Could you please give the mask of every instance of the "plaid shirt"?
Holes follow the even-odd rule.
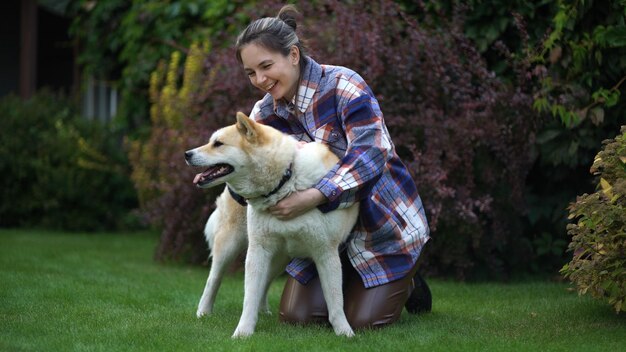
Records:
[[[384,122],[378,102],[366,82],[356,73],[348,68],[328,65],[320,65],[310,58],[304,57],[307,61],[296,99],[289,104],[282,101],[276,101],[268,94],[254,106],[250,117],[306,142],[317,141],[327,144],[340,160],[315,187],[328,198],[328,202],[318,207],[323,213],[360,202],[360,216],[346,244],[348,257],[368,288],[384,284],[405,277],[417,260],[422,248],[429,238],[429,230],[422,203],[410,174],[397,155]],[[317,274],[311,259],[300,258],[292,260],[286,271],[304,285]]]

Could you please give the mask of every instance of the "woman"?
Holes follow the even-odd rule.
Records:
[[[319,64],[305,54],[304,47],[296,34],[295,8],[289,5],[282,8],[277,17],[259,19],[250,24],[239,36],[236,43],[237,57],[253,86],[267,93],[264,98],[256,103],[250,116],[257,121],[272,126],[305,142],[318,141],[326,144],[341,160],[315,187],[292,194],[271,208],[270,212],[279,219],[291,219],[316,207],[324,212],[360,202],[360,217],[342,251],[344,279],[344,309],[349,322],[353,328],[386,326],[398,319],[404,305],[412,313],[430,309],[430,293],[425,283],[417,274],[417,261],[423,246],[429,240],[429,229],[420,198],[408,171],[396,154],[377,101],[368,85],[358,74],[348,68]],[[309,259],[294,259],[287,268],[289,275],[280,303],[280,317],[282,321],[296,323],[327,322],[327,310],[314,266]]]

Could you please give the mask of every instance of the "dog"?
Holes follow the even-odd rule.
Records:
[[[316,142],[303,144],[273,128],[256,122],[240,112],[236,114],[236,123],[218,130],[211,136],[207,144],[185,152],[185,159],[190,166],[209,167],[206,171],[196,176],[194,183],[200,187],[213,187],[224,183],[235,193],[245,198],[248,204],[245,217],[247,232],[242,231],[242,216],[227,214],[235,205],[225,189],[218,201],[218,213],[211,216],[207,224],[208,230],[235,234],[224,242],[234,242],[227,245],[214,238],[213,263],[220,261],[219,267],[212,267],[205,291],[199,305],[198,314],[204,314],[210,311],[219,282],[220,272],[224,270],[222,262],[245,246],[246,232],[248,245],[245,266],[243,311],[232,338],[249,336],[253,334],[260,309],[267,309],[266,299],[270,281],[283,270],[292,257],[311,258],[316,265],[328,309],[330,323],[337,335],[351,337],[355,335],[343,312],[342,272],[338,249],[341,243],[346,241],[358,218],[358,203],[325,214],[316,208],[291,220],[280,220],[270,214],[267,209],[294,192],[312,187],[337,163],[338,159],[324,144]]]

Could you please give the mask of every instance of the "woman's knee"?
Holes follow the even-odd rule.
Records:
[[[345,290],[344,305],[344,310],[348,321],[354,329],[371,328],[376,328],[385,326],[396,322],[400,317],[406,301],[410,294],[411,290],[411,275],[405,278],[382,285],[370,288],[365,288],[360,278],[351,280]]]
[[[320,283],[318,278],[313,279],[305,285],[300,283],[290,276],[286,282],[281,299],[279,311],[279,319],[283,322],[296,324],[319,323],[326,323],[328,320],[328,313]]]

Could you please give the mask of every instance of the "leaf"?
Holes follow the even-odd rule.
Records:
[[[606,42],[606,45],[614,48],[618,47],[622,47],[626,46],[626,27],[623,25],[620,26],[608,28],[604,34],[604,38]]]
[[[584,109],[579,109],[574,112],[576,115],[579,121],[581,121],[585,119],[589,110],[588,108],[582,108]],[[594,120],[594,124],[597,125],[599,125],[600,124],[596,124]]]
[[[561,46],[556,46],[551,50],[550,51],[549,56],[549,60],[551,64],[553,64],[557,62],[561,59],[562,55],[562,50]]]
[[[533,103],[533,108],[538,111],[541,112],[547,111],[549,108],[549,104],[547,98],[537,98]]]
[[[601,159],[600,154],[597,154],[596,157],[595,157],[593,162],[594,164],[602,161],[602,157]]]
[[[594,29],[593,34],[593,39],[598,45],[602,47],[606,46],[606,35],[607,31],[605,26],[601,25],[599,25]]]
[[[569,145],[568,151],[569,155],[573,156],[577,154],[579,146],[579,143],[577,142],[571,142],[570,147]]]
[[[602,124],[604,122],[604,118],[605,112],[603,108],[599,107],[594,107],[591,111],[590,117],[592,122],[597,126]]]
[[[607,96],[605,104],[607,107],[611,107],[615,105],[619,102],[620,92],[619,90],[612,90]]]
[[[189,3],[187,6],[190,14],[194,16],[196,16],[197,15],[199,11],[199,7],[197,3]]]
[[[551,140],[552,140],[562,134],[563,133],[559,130],[555,129],[551,129],[543,132],[540,132],[536,138],[536,142],[540,144],[543,144]]]
[[[610,199],[613,198],[612,187],[609,183],[608,181],[607,181],[603,178],[600,179],[600,183],[602,190],[602,191],[606,197]]]
[[[622,195],[618,193],[614,195],[610,200],[611,203],[614,204],[615,204],[615,203],[621,196]]]

